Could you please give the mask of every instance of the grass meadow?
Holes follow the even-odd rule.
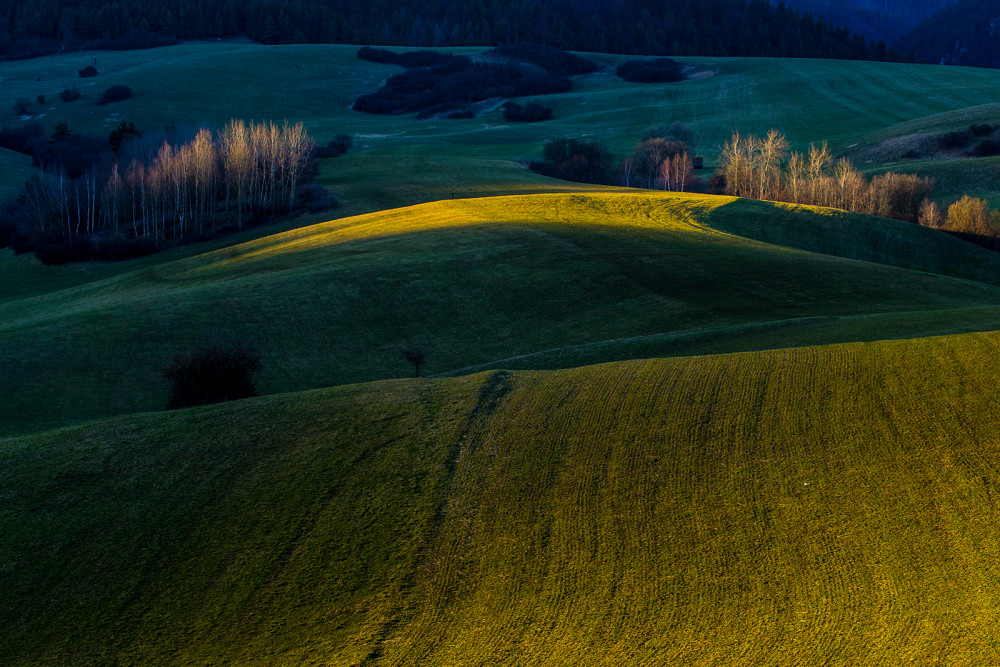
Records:
[[[531,124],[504,123],[500,110],[468,120],[418,120],[405,116],[376,116],[352,111],[352,101],[401,69],[395,66],[357,60],[355,46],[325,45],[262,46],[257,44],[208,42],[140,51],[77,53],[6,63],[0,87],[0,125],[21,123],[12,109],[15,99],[46,95],[46,105],[33,104],[29,112],[51,130],[62,120],[74,130],[106,134],[123,119],[143,127],[165,127],[205,123],[219,127],[231,119],[302,121],[317,140],[325,141],[341,131],[355,136],[369,169],[380,181],[418,192],[417,199],[395,200],[394,206],[428,201],[424,188],[444,193],[469,187],[469,181],[504,185],[503,194],[517,194],[517,187],[549,187],[547,179],[524,173],[518,163],[540,158],[544,142],[558,136],[600,137],[618,155],[626,154],[647,126],[677,121],[692,126],[696,149],[712,168],[718,149],[734,131],[761,134],[774,127],[787,134],[794,148],[803,150],[812,142],[828,141],[837,153],[900,135],[965,128],[971,123],[996,121],[1000,76],[993,70],[884,63],[782,59],[681,59],[689,68],[690,81],[670,85],[625,83],[613,75],[612,66],[627,57],[589,54],[607,68],[576,79],[573,92],[540,98],[556,110],[553,121]],[[383,199],[366,206],[358,200],[368,192],[350,187],[356,160],[325,160],[324,175],[338,193],[361,206],[348,214],[377,210]],[[133,99],[98,107],[101,92],[112,85],[127,85],[135,91]],[[96,56],[100,76],[81,80],[76,72]],[[81,99],[64,104],[57,93],[75,85],[84,93]],[[961,183],[952,183],[939,192],[940,197],[956,197],[965,192]],[[421,167],[414,169],[400,158],[417,160]],[[16,188],[20,173],[1,178],[13,180]],[[465,53],[478,53],[484,49],[458,49]],[[904,171],[906,162],[892,167]]]
[[[32,257],[0,252],[0,665],[641,665],[992,664],[1000,662],[1000,524],[996,522],[1000,448],[1000,255],[917,225],[817,208],[703,195],[589,186],[545,179],[523,168],[553,136],[600,137],[621,155],[650,124],[689,123],[709,164],[731,132],[784,131],[796,149],[827,140],[837,153],[996,120],[1000,73],[989,70],[871,63],[764,59],[684,59],[694,77],[677,85],[626,84],[605,70],[580,78],[571,93],[548,97],[556,118],[543,124],[506,125],[498,112],[457,122],[362,115],[348,105],[398,69],[358,60],[349,46],[262,46],[220,41],[133,52],[70,54],[6,63],[0,83],[0,125],[19,123],[11,108],[18,97],[51,100],[31,112],[46,125],[104,134],[124,119],[143,127],[248,120],[302,121],[320,142],[344,131],[356,137],[357,150],[320,163],[320,180],[341,198],[342,208],[127,262],[44,267]],[[257,398],[167,413],[166,364],[205,339],[236,334],[254,340],[264,359]],[[995,159],[858,164],[867,171],[913,171],[935,177],[940,200],[966,192],[996,199]],[[0,150],[0,192],[12,193],[31,172],[29,159]],[[426,349],[425,378],[414,379],[401,350],[416,344]],[[133,87],[133,99],[98,108],[99,93],[114,84]],[[67,105],[57,93],[75,84],[84,97]],[[99,78],[75,75],[96,54]],[[609,68],[625,56],[593,55]]]

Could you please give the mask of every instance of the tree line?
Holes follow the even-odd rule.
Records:
[[[202,127],[189,142],[176,145],[164,141],[157,150],[128,161],[116,160],[107,165],[93,165],[77,179],[70,178],[64,170],[48,170],[32,177],[23,188],[16,205],[8,207],[1,222],[23,235],[36,252],[43,251],[43,260],[78,259],[79,247],[90,248],[97,239],[136,241],[141,248],[211,235],[226,229],[241,230],[247,220],[283,214],[294,210],[314,144],[301,123],[249,122],[233,120],[216,133]]]
[[[338,43],[446,47],[536,42],[571,50],[658,55],[807,57],[875,60],[899,60],[897,52],[807,14],[762,0],[678,0],[668,3],[652,0],[469,0],[459,3],[442,0],[370,0],[362,4],[353,0],[200,0],[196,3],[179,0],[0,0],[0,54],[23,57],[72,48],[133,48],[158,45],[177,39],[211,39],[244,36],[265,44],[302,43]]]
[[[922,203],[929,196],[931,185],[929,179],[907,174],[887,173],[867,178],[846,158],[835,159],[827,145],[811,145],[806,154],[791,151],[786,136],[772,129],[764,138],[736,133],[722,148],[719,160],[719,175],[725,193],[735,196],[824,206],[909,221],[916,221]]]
[[[916,27],[899,41],[900,48],[913,53],[919,61],[955,65],[987,67],[1000,67],[1000,42],[997,38],[997,32],[1000,28],[1000,0],[958,0]]]
[[[565,180],[677,191],[697,190],[748,198],[824,206],[909,221],[918,221],[921,209],[931,190],[931,180],[908,174],[886,173],[867,178],[846,158],[835,159],[827,145],[811,145],[807,153],[792,152],[784,134],[772,129],[765,137],[735,133],[720,151],[718,170],[708,179],[696,178],[691,148],[693,136],[689,127],[680,122],[647,128],[629,154],[617,161],[600,139],[558,138],[547,143],[543,151],[544,161],[530,163],[533,171]]]

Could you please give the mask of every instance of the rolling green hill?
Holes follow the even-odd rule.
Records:
[[[513,357],[530,356],[515,365],[544,368],[646,356],[750,349],[997,328],[1000,303],[1000,256],[916,225],[819,209],[677,193],[608,192],[450,200],[324,223],[201,254],[169,255],[94,269],[27,270],[22,257],[1,263],[0,280],[9,285],[0,302],[0,433],[13,434],[101,416],[159,409],[166,403],[166,383],[159,374],[173,356],[208,336],[233,333],[253,339],[263,352],[262,390],[274,393],[408,375],[410,369],[399,350],[414,342],[427,348],[426,373],[450,373],[473,366],[502,367]]]
[[[305,218],[124,263],[44,267],[31,257],[0,256],[0,665],[71,664],[575,665],[580,664],[991,664],[997,662],[999,453],[1000,255],[920,226],[826,209],[700,195],[605,188],[552,181],[522,168],[554,135],[598,136],[623,153],[649,124],[689,122],[709,161],[731,131],[784,130],[797,148],[828,139],[837,152],[995,120],[1000,74],[983,70],[819,61],[687,59],[692,79],[676,86],[625,84],[607,70],[579,79],[573,92],[545,99],[557,109],[552,122],[513,126],[494,112],[473,120],[443,121],[361,115],[347,106],[397,69],[356,60],[353,47],[190,43],[153,51],[98,54],[100,78],[80,81],[78,54],[6,64],[0,106],[81,84],[83,99],[43,110],[46,127],[65,119],[76,131],[106,132],[121,120],[160,125],[239,118],[303,120],[321,141],[340,131],[355,135],[359,150],[321,163],[320,179],[345,201],[337,219]],[[254,340],[264,359],[257,399],[166,414],[165,365],[206,338],[233,333]],[[996,158],[915,164],[939,179],[938,195],[995,193]],[[30,173],[26,159],[3,152],[0,188]],[[427,349],[426,379],[417,380],[399,351],[413,344]],[[115,83],[135,88],[133,100],[97,108],[98,92]],[[871,161],[871,173],[913,165]]]
[[[1000,657],[996,636],[1000,530],[996,521],[1000,336],[975,335],[613,364],[551,372],[496,372],[456,379],[392,381],[250,400],[187,411],[127,417],[0,442],[0,476],[5,518],[0,525],[0,664],[328,664],[332,665],[811,664],[990,664]]]

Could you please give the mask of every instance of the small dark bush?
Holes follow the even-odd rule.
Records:
[[[46,96],[43,94],[39,94],[36,98],[37,103],[40,105],[44,105],[46,101]]]
[[[132,98],[132,89],[126,86],[116,85],[105,90],[98,104],[103,105]]]
[[[297,188],[296,205],[301,208],[310,213],[316,213],[327,210],[339,208],[341,204],[332,193],[320,184],[312,182]]]
[[[511,122],[537,122],[551,119],[553,114],[553,108],[545,106],[535,102],[529,102],[523,106],[509,100],[505,105],[503,116],[506,121]]]
[[[65,102],[70,102],[80,98],[82,94],[78,88],[74,86],[73,88],[65,89],[59,93],[60,98]]]
[[[409,363],[413,364],[415,371],[415,377],[420,377],[420,367],[424,362],[426,358],[426,350],[420,346],[410,346],[400,351],[402,355]]]
[[[1000,141],[993,139],[984,139],[975,144],[970,151],[970,155],[977,157],[988,157],[1000,155]]]
[[[353,145],[353,139],[350,135],[344,134],[338,134],[329,142],[324,146],[317,147],[314,151],[315,158],[328,158],[337,157],[346,153],[350,150]]]
[[[256,396],[253,376],[262,369],[260,354],[251,342],[236,337],[226,340],[214,340],[201,345],[189,353],[178,355],[162,373],[170,383],[170,397],[166,409],[175,409],[221,402]]]
[[[659,83],[674,82],[683,80],[682,65],[676,61],[669,58],[659,58],[648,60],[630,60],[617,65],[616,74],[626,82]]]
[[[943,149],[953,149],[964,148],[970,145],[971,141],[970,133],[963,131],[954,131],[941,134],[938,138],[938,144]]]
[[[22,97],[17,99],[13,105],[13,109],[16,114],[20,116],[26,115],[31,104],[31,102],[28,98]]]
[[[89,66],[77,71],[80,78],[85,78],[94,77],[98,75],[98,71],[95,66],[91,65],[87,65]]]
[[[974,124],[970,126],[969,130],[973,135],[978,136],[985,136],[991,134],[995,129],[993,125],[983,123],[985,124]]]

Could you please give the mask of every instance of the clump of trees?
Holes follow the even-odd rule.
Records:
[[[537,68],[509,62],[474,62],[466,57],[456,57],[441,65],[413,68],[390,78],[380,90],[357,99],[354,104],[354,110],[380,114],[399,114],[420,112],[425,116],[462,108],[469,104],[497,97],[514,97],[564,92],[571,90],[570,79],[564,75],[546,72]]]
[[[735,133],[722,149],[719,169],[727,195],[826,206],[909,221],[916,221],[923,201],[930,192],[930,180],[913,175],[890,173],[881,174],[868,179],[856,169],[850,161],[843,158],[835,160],[827,145],[811,145],[807,154],[790,152],[788,140],[779,131],[771,130],[764,138]]]
[[[658,58],[656,59],[642,59],[630,60],[623,62],[616,67],[616,75],[624,81],[646,83],[665,83],[681,81],[684,79],[681,63],[669,58]]]
[[[314,146],[302,124],[248,123],[235,119],[216,133],[202,127],[189,142],[175,144],[165,141],[156,150],[111,161],[91,163],[74,179],[65,161],[75,154],[73,135],[52,138],[41,147],[56,154],[48,170],[28,180],[15,203],[5,208],[0,224],[17,231],[6,236],[23,240],[22,250],[32,249],[45,262],[117,258],[130,253],[120,246],[131,244],[139,255],[152,248],[202,237],[229,229],[241,230],[247,221],[256,221],[294,211],[300,204],[300,191]],[[101,142],[100,150],[110,154],[107,142]],[[117,127],[128,135],[135,127]],[[94,139],[84,135],[81,146]]]
[[[625,158],[615,168],[615,159],[600,140],[593,139],[559,138],[549,141],[543,149],[544,162],[530,162],[530,168],[537,173],[572,181],[679,191],[688,190],[696,181],[693,177],[694,165],[689,153],[689,142],[693,136],[689,127],[681,123],[649,127],[641,134],[642,138]]]
[[[389,114],[418,113],[420,118],[441,114],[453,118],[471,117],[473,103],[495,98],[507,98],[565,92],[572,88],[570,76],[591,71],[598,67],[593,61],[557,49],[536,44],[513,44],[495,49],[475,59],[425,51],[403,54],[367,47],[359,50],[358,57],[381,62],[391,62],[407,67],[406,71],[392,77],[376,92],[359,97],[352,108],[368,113]]]
[[[353,137],[347,134],[338,134],[325,145],[316,147],[314,154],[316,158],[327,158],[338,157],[346,153],[353,147],[354,143]]]
[[[623,161],[620,170],[622,184],[628,187],[638,186],[653,189],[684,191],[688,184],[693,167],[686,142],[678,139],[654,136],[639,142]]]
[[[521,42],[497,46],[491,53],[516,61],[534,64],[549,72],[562,74],[566,76],[573,76],[591,73],[597,71],[598,65],[594,61],[558,48],[533,42]]]
[[[922,225],[944,231],[965,240],[995,251],[1000,250],[1000,211],[992,210],[985,200],[966,195],[949,206],[945,215],[937,203],[927,199],[922,203],[917,221]]]
[[[169,410],[223,402],[256,396],[257,392],[253,377],[263,368],[260,354],[251,341],[235,337],[230,339],[217,339],[203,343],[188,353],[176,356],[162,373],[170,384],[170,394],[167,406]]]
[[[595,139],[580,139],[563,137],[548,141],[543,150],[544,162],[531,162],[530,168],[537,173],[565,180],[589,183],[609,183],[614,159],[602,141]]]
[[[509,101],[504,105],[503,112],[504,121],[513,122],[538,122],[551,119],[553,115],[553,108],[541,104],[536,102],[529,102],[522,106],[514,101]]]
[[[428,50],[412,51],[403,53],[394,52],[387,49],[364,46],[357,51],[357,57],[362,60],[397,65],[407,68],[430,67],[444,64],[456,57],[454,55]]]

